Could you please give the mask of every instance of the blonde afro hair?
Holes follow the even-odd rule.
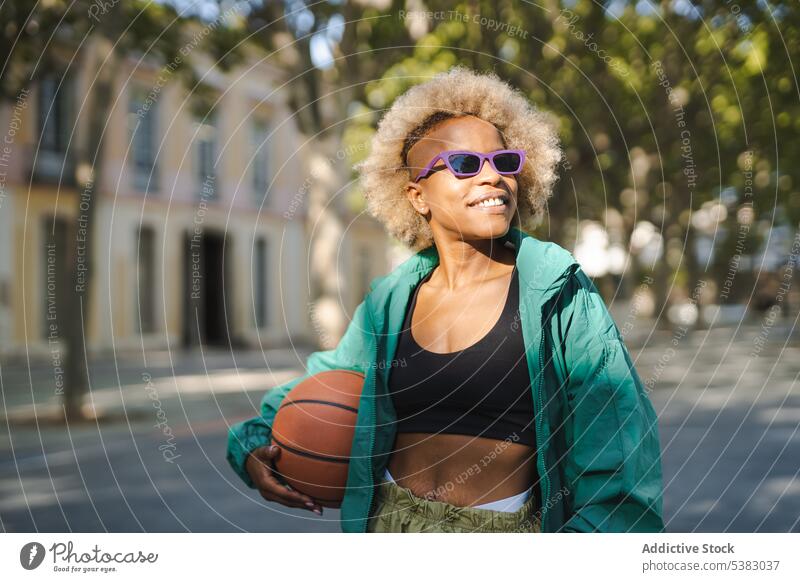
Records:
[[[396,100],[381,120],[373,137],[371,151],[367,158],[356,166],[367,203],[367,211],[384,225],[389,234],[416,251],[430,247],[434,242],[431,229],[423,216],[415,210],[405,195],[405,185],[411,178],[405,157],[411,146],[445,118],[471,115],[493,124],[499,130],[507,148],[525,150],[527,155],[523,170],[518,176],[518,217],[514,222],[523,229],[533,227],[541,217],[557,177],[556,168],[562,156],[553,116],[535,108],[524,95],[492,73],[480,74],[462,66],[456,66],[410,89]]]

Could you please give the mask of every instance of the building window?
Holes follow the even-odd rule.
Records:
[[[258,238],[255,243],[253,273],[253,290],[255,317],[255,321],[256,327],[260,329],[268,326],[268,288],[267,284],[268,262],[268,250],[266,238]]]
[[[129,102],[129,124],[131,144],[130,155],[134,188],[144,192],[158,191],[158,169],[156,159],[158,136],[158,122],[157,101],[150,98],[145,90],[135,87],[131,90]]]
[[[156,332],[156,233],[152,227],[140,226],[137,232],[137,288],[136,303],[137,325],[140,335]]]
[[[259,208],[263,204],[266,198],[269,185],[270,161],[268,135],[269,132],[267,123],[263,120],[255,120],[251,128],[251,146],[253,154],[252,161],[252,172],[251,170],[253,192],[255,196],[254,201]]]
[[[203,120],[197,120],[195,126],[195,157],[196,177],[199,189],[198,196],[204,200],[217,198],[217,174],[215,166],[216,160],[216,150],[217,128],[211,114]]]
[[[70,134],[71,105],[69,96],[71,84],[68,79],[62,79],[56,76],[46,76],[39,81],[37,122],[38,120],[39,141],[33,173],[36,178],[48,181],[57,181],[62,175],[67,182],[71,182],[73,178],[72,169],[68,165],[68,159],[67,152]]]
[[[68,114],[66,94],[66,82],[59,88],[59,78],[52,76],[42,78],[40,85],[39,104],[39,125],[41,137],[40,144],[40,150],[47,152],[62,153],[66,152],[66,148],[68,137]]]

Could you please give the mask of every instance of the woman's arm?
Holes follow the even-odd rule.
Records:
[[[657,417],[617,327],[592,281],[579,268],[570,278],[558,300],[558,310],[554,317],[554,337],[558,337],[567,374],[566,395],[567,409],[564,426],[568,451],[564,463],[564,471],[570,495],[567,501],[572,511],[562,529],[567,532],[659,532],[664,530],[662,514],[662,476]]]
[[[332,370],[348,370],[366,373],[367,367],[371,364],[367,350],[371,327],[365,300],[359,304],[344,335],[335,349],[314,352],[307,358],[305,374],[282,385],[273,388],[266,392],[261,402],[261,414],[255,417],[231,426],[228,433],[227,459],[232,468],[248,487],[256,488],[245,466],[247,457],[254,449],[270,444],[272,423],[283,399],[300,382],[320,372]]]

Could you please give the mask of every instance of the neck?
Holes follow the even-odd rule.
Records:
[[[434,285],[444,287],[449,291],[455,291],[473,286],[495,278],[508,275],[513,269],[516,259],[515,251],[505,246],[502,238],[470,240],[455,239],[451,240],[438,240],[434,236],[434,241],[439,257],[439,264],[431,279]]]

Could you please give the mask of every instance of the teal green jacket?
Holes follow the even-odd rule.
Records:
[[[541,519],[543,532],[663,532],[662,501],[663,486],[657,418],[617,327],[596,288],[569,252],[554,243],[542,242],[514,227],[500,240],[515,250],[519,279],[519,322],[524,340],[535,407],[535,422],[542,505]],[[341,527],[344,532],[365,532],[367,517],[374,508],[374,491],[389,460],[396,433],[396,415],[387,386],[408,302],[415,287],[440,261],[435,245],[413,255],[389,274],[373,280],[367,295],[356,309],[352,320],[336,349],[316,352],[308,356],[305,375],[268,391],[261,402],[261,415],[230,427],[227,458],[235,472],[253,489],[254,485],[244,468],[247,453],[270,442],[270,427],[283,398],[299,382],[322,371],[338,369],[359,371],[366,376],[351,451],[346,492],[341,507]]]

